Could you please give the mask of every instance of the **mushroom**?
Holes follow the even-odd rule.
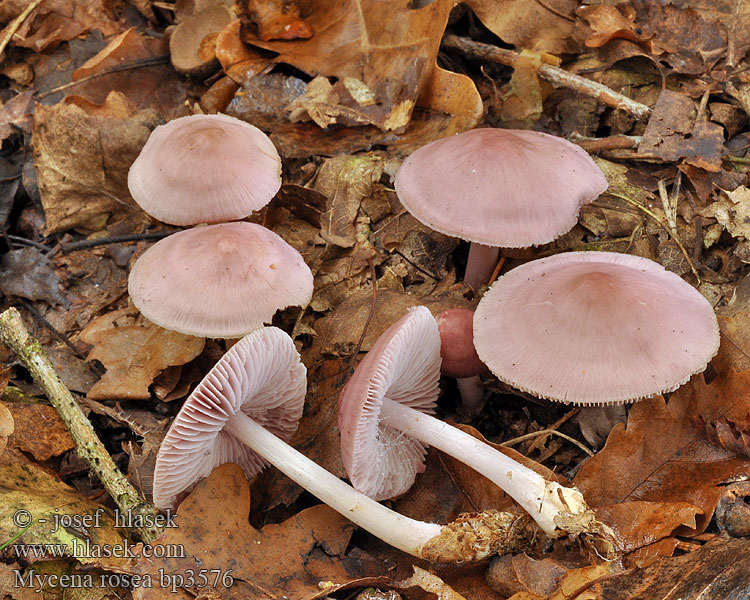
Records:
[[[159,241],[138,258],[129,276],[128,288],[132,301],[145,317],[161,327],[196,336],[230,338],[239,337],[269,322],[277,311],[288,306],[306,305],[312,296],[313,275],[300,254],[275,233],[257,224],[237,222],[192,228],[171,235]]]
[[[562,138],[534,131],[494,129],[476,129],[428,143],[410,155],[397,172],[395,186],[400,201],[412,215],[436,231],[472,242],[464,280],[474,290],[486,283],[497,261],[498,247],[519,248],[548,243],[574,227],[581,206],[591,201],[608,187],[604,175],[584,150]]]
[[[180,496],[218,465],[230,462],[238,463],[250,479],[270,463],[332,508],[384,541],[412,555],[430,560],[458,562],[483,558],[507,540],[514,518],[506,513],[480,515],[484,527],[472,528],[477,522],[469,519],[444,526],[414,520],[394,512],[362,494],[285,443],[295,430],[303,409],[306,372],[291,338],[280,329],[269,327],[255,330],[233,346],[205,377],[186,401],[164,438],[157,457],[153,485],[154,504],[162,508],[174,507]]]
[[[439,392],[440,340],[437,323],[425,306],[413,308],[380,336],[343,389],[339,398],[339,424],[342,459],[353,486],[370,497],[380,500],[400,495],[411,486],[417,473],[424,470],[425,444],[434,446],[482,474],[501,488],[526,510],[548,536],[556,537],[566,533],[594,532],[599,526],[579,491],[551,481],[466,433],[431,416]]]
[[[474,316],[474,339],[478,355],[499,379],[516,388],[542,398],[583,405],[602,405],[628,402],[672,391],[704,369],[719,348],[719,329],[712,306],[695,288],[657,263],[642,257],[606,252],[570,252],[532,261],[513,269],[497,280],[480,301]]]
[[[475,414],[479,412],[483,403],[483,391],[480,384],[479,374],[487,370],[486,366],[480,361],[473,343],[473,311],[462,308],[454,308],[443,311],[436,316],[440,337],[441,372],[445,375],[456,378],[464,409],[469,414]]]
[[[128,176],[128,186],[134,200],[150,215],[164,222],[176,225],[190,225],[238,220],[265,206],[275,195],[281,184],[281,160],[271,140],[259,129],[241,120],[225,115],[193,115],[175,119],[155,129],[131,167]]]
[[[216,55],[216,40],[222,29],[236,18],[229,7],[218,4],[206,8],[188,17],[176,26],[169,40],[170,58],[172,65],[178,72],[198,78],[205,78],[218,70],[220,65]]]

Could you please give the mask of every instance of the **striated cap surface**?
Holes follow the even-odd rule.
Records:
[[[180,226],[239,220],[262,208],[274,197],[281,185],[281,163],[279,155],[270,139],[256,127],[238,119],[225,115],[193,115],[175,119],[156,128],[151,134],[138,157],[131,166],[128,176],[128,184],[132,197],[148,214],[164,222]]]
[[[241,411],[284,441],[288,441],[296,429],[302,414],[306,389],[306,372],[291,338],[281,330],[271,326],[254,331],[241,339],[226,353],[200,383],[184,404],[163,440],[156,461],[153,489],[154,503],[161,508],[173,507],[181,493],[189,490],[217,466],[231,461],[241,466],[247,477],[251,478],[264,468],[265,462],[242,442],[223,430],[225,424],[236,412]]]
[[[409,312],[383,333],[360,363],[339,396],[339,423],[342,459],[353,488],[377,500],[391,498],[404,493],[413,484],[416,474],[424,470],[423,462],[426,450],[421,442],[381,422],[380,412],[384,397],[423,412],[432,413],[439,391],[440,363],[440,338],[436,321],[428,309],[423,306],[408,308]]]
[[[300,254],[275,233],[259,225],[241,222],[193,228],[173,234],[157,242],[137,260],[129,276],[128,288],[132,301],[145,317],[161,327],[196,336],[229,338],[242,336],[270,321],[277,311],[288,306],[307,305],[313,292],[313,275]]]
[[[641,257],[608,252],[571,252],[529,262],[510,271],[497,280],[479,303],[474,316],[474,340],[479,357],[501,381],[537,396],[567,403],[603,405],[633,401],[673,390],[704,369],[719,348],[719,330],[713,308],[695,288],[657,263]]]
[[[404,162],[396,175],[395,186],[399,199],[407,210],[424,224],[441,233],[484,245],[516,248],[548,243],[575,226],[580,207],[594,199],[607,188],[606,178],[584,150],[562,138],[534,131],[495,129],[476,129],[427,144],[410,155]]]

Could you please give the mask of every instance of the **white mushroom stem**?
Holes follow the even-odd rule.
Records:
[[[474,290],[478,290],[482,286],[488,283],[491,276],[498,261],[499,253],[500,249],[498,247],[488,246],[472,242],[470,246],[464,278],[464,282]]]
[[[574,515],[585,515],[590,513],[582,494],[576,488],[566,488],[555,482],[549,481],[537,473],[462,431],[434,417],[388,399],[384,397],[380,415],[382,422],[448,454],[485,476],[511,496],[537,523],[544,532],[551,537],[558,537],[565,533],[556,522],[556,518]]]
[[[301,486],[332,508],[356,524],[387,543],[411,555],[422,558],[421,549],[426,543],[440,534],[443,527],[437,524],[418,521],[396,513],[356,490],[278,438],[240,411],[230,418],[224,429],[241,440],[263,458]]]

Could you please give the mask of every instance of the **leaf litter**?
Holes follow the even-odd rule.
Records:
[[[449,567],[410,560],[323,507],[272,468],[249,484],[235,467],[220,467],[181,504],[177,523],[160,541],[186,548],[184,559],[20,561],[5,551],[0,590],[14,599],[26,597],[27,588],[7,589],[15,573],[81,573],[80,562],[108,574],[184,576],[176,591],[134,585],[100,586],[89,597],[397,598],[543,599],[699,597],[728,598],[750,586],[746,579],[747,497],[750,342],[748,330],[750,87],[747,66],[750,37],[744,4],[728,0],[577,5],[570,0],[436,2],[298,1],[253,0],[235,5],[229,24],[188,50],[205,54],[214,71],[185,77],[169,65],[169,28],[209,7],[204,1],[109,3],[59,0],[37,3],[24,17],[25,2],[0,4],[5,41],[0,118],[3,139],[2,210],[6,247],[0,277],[5,303],[20,306],[28,327],[50,352],[65,383],[88,397],[89,416],[110,452],[147,496],[157,446],[178,406],[231,342],[201,340],[164,331],[141,319],[127,303],[126,276],[133,259],[150,243],[146,235],[163,229],[132,202],[126,184],[127,170],[152,130],[162,122],[190,113],[223,111],[254,123],[270,134],[284,160],[284,188],[268,208],[253,216],[300,251],[315,274],[316,294],[303,312],[285,311],[274,322],[294,335],[309,373],[305,415],[291,443],[341,477],[335,400],[361,355],[410,306],[425,304],[435,313],[447,307],[474,307],[477,299],[461,282],[467,246],[428,229],[403,210],[393,189],[393,176],[406,154],[429,141],[477,126],[524,127],[567,136],[592,153],[610,183],[609,191],[582,211],[578,225],[554,244],[506,252],[499,273],[531,259],[567,250],[604,250],[633,253],[656,260],[697,286],[718,310],[723,349],[707,371],[668,396],[644,400],[609,418],[594,418],[516,393],[483,374],[487,404],[465,428],[490,443],[519,439],[511,454],[552,478],[573,479],[601,520],[612,526],[622,561],[608,562],[571,540],[539,540],[525,554],[497,557],[488,565]],[[34,514],[90,514],[100,507],[85,497],[101,490],[70,449],[73,441],[10,354],[5,354],[11,381],[0,402],[0,492],[8,500],[0,525],[6,540],[18,533],[9,512],[24,507]],[[425,471],[394,507],[411,516],[445,523],[463,511],[514,508],[505,494],[454,460],[430,450]],[[110,526],[98,530],[51,533],[35,525],[18,538],[25,544],[65,543],[90,537],[99,546],[129,539],[132,532]],[[184,577],[199,564],[231,573],[232,585],[187,586]],[[444,378],[438,416],[464,422],[454,381]],[[620,93],[647,109],[639,113],[610,99]],[[511,60],[482,52],[486,46],[516,50]],[[93,245],[70,252],[65,245],[81,241]],[[557,69],[576,76],[561,86]],[[606,101],[588,83],[605,85]],[[48,585],[48,597],[69,597]]]

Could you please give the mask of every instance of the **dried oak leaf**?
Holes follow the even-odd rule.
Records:
[[[67,427],[53,407],[45,404],[6,403],[5,405],[12,415],[16,425],[15,431],[8,442],[9,447],[16,448],[32,454],[36,460],[47,460],[53,456],[57,456],[75,447],[75,443],[69,433]]]
[[[574,12],[579,3],[574,0],[546,0],[542,3],[523,0],[468,0],[466,3],[486,26],[504,41],[517,47],[540,52],[548,52],[554,54],[579,52],[581,48],[572,36],[575,25]]]
[[[28,48],[37,52],[53,47],[61,42],[74,39],[93,29],[99,29],[103,35],[108,36],[121,31],[121,22],[114,16],[110,3],[105,0],[46,0],[24,21],[12,39],[13,45]],[[0,22],[8,22],[20,15],[30,2],[26,0],[6,0],[0,4]]]
[[[39,249],[32,247],[26,247],[5,253],[0,261],[0,290],[7,296],[17,296],[33,300],[43,300],[51,305],[61,305],[67,308],[71,302],[61,294],[59,287],[60,281],[53,271],[52,263]]]
[[[126,174],[151,132],[162,120],[154,110],[142,111],[130,118],[89,116],[78,106],[60,104],[49,107],[38,105],[35,112],[32,143],[39,188],[46,219],[46,234],[78,227],[97,230],[102,228],[113,213],[133,214],[141,211],[129,198]]]
[[[717,360],[714,365],[722,369],[711,384],[706,384],[703,375],[698,375],[670,396],[668,404],[660,397],[635,402],[631,409],[626,426],[619,424],[613,429],[604,448],[586,462],[573,481],[584,494],[590,506],[599,507],[626,502],[638,501],[671,503],[685,502],[699,509],[694,530],[700,532],[706,528],[720,496],[720,482],[750,470],[750,459],[734,457],[731,453],[713,446],[701,436],[690,421],[689,415],[702,415],[706,420],[744,418],[750,408],[750,371],[737,374],[730,366],[722,368]]]
[[[297,5],[290,1],[272,0],[249,0],[247,6],[247,13],[258,28],[258,37],[263,41],[305,39],[312,37],[314,31],[304,20],[300,19],[300,11]]]
[[[727,305],[717,310],[717,317],[721,331],[722,341],[720,352],[736,370],[741,371],[750,369],[750,277],[745,277],[736,288],[730,300]]]
[[[585,43],[587,47],[599,48],[613,39],[625,39],[635,43],[652,36],[634,22],[635,14],[627,4],[622,6],[629,14],[625,15],[615,6],[603,4],[589,6],[584,6],[577,11],[577,15],[586,20],[594,32],[586,38]]]
[[[647,598],[651,600],[685,599],[740,600],[750,588],[750,540],[729,538],[717,536],[699,549],[680,556],[663,558],[646,567],[629,570],[599,583],[597,597],[609,600],[631,600],[635,598]]]
[[[146,320],[139,315],[134,317],[131,309],[123,309],[108,313],[91,322],[80,334],[81,341],[94,345],[86,360],[99,360],[108,370],[89,391],[87,397],[94,400],[111,399],[150,399],[149,387],[160,372],[170,366],[184,364],[196,358],[203,349],[206,339],[187,335],[164,329]]]
[[[482,111],[481,99],[473,83],[468,77],[440,69],[436,62],[440,41],[453,5],[452,0],[438,0],[418,9],[410,9],[395,0],[348,0],[333,3],[326,0],[313,0],[306,4],[303,18],[316,34],[308,40],[265,42],[254,37],[245,38],[245,42],[280,53],[274,60],[292,65],[313,76],[337,77],[341,82],[349,80],[349,86],[342,89],[339,103],[366,116],[382,130],[401,131],[408,122],[416,105],[454,115],[453,132],[474,127]],[[363,103],[359,90],[368,90]]]
[[[659,56],[660,60],[666,62],[677,73],[697,75],[709,71],[726,50],[727,38],[726,29],[709,15],[705,19],[701,12],[684,6],[678,7],[671,4],[664,5],[646,0],[633,0],[637,13],[636,23],[653,31],[655,36],[648,41],[652,53]]]
[[[744,186],[740,186],[732,191],[723,191],[723,197],[698,212],[703,216],[715,218],[719,224],[723,226],[729,234],[736,238],[741,237],[750,240],[750,189]]]
[[[269,524],[258,531],[249,525],[250,493],[248,484],[239,466],[226,464],[215,469],[210,476],[202,481],[180,505],[175,520],[177,527],[168,529],[154,544],[177,544],[185,549],[185,558],[141,558],[131,569],[132,573],[154,575],[154,589],[136,589],[133,594],[135,600],[191,597],[184,592],[177,596],[157,585],[160,572],[173,576],[195,569],[197,564],[206,569],[220,569],[221,574],[230,569],[234,583],[229,590],[220,578],[216,586],[213,579],[195,592],[255,600],[267,600],[271,598],[307,598],[319,591],[321,582],[331,586],[367,576],[385,574],[380,565],[365,560],[344,556],[354,525],[323,504],[304,510],[280,524]]]
[[[701,434],[711,443],[737,455],[750,458],[750,414],[738,421],[724,417],[708,422],[702,415],[692,416],[691,420]]]
[[[75,89],[77,94],[85,97],[94,103],[101,104],[113,90],[126,96],[140,109],[153,109],[168,120],[185,114],[184,100],[187,92],[187,84],[185,78],[175,71],[163,58],[168,51],[165,45],[166,40],[143,35],[131,27],[109,41],[106,46],[72,72],[71,79],[78,82]],[[128,63],[140,63],[139,68],[114,70]],[[81,81],[85,78],[96,74],[101,75],[88,81]]]
[[[684,94],[665,88],[660,94],[644,133],[638,152],[645,154],[653,154],[668,162],[672,162],[684,158],[686,163],[717,173],[721,168],[721,158],[724,153],[724,138],[723,129],[720,125],[701,119],[696,120],[697,108],[694,102]]]

